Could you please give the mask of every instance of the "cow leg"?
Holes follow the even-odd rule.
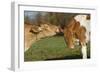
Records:
[[[73,49],[74,48],[73,35],[69,30],[66,30],[66,32],[64,34],[65,41],[68,46],[68,48],[72,48]]]
[[[82,44],[81,53],[82,51],[82,57],[83,59],[87,59],[87,48],[86,44]]]
[[[76,32],[76,34],[78,38],[81,45],[81,49],[82,57],[83,59],[87,59],[87,51],[86,38],[87,38],[86,33],[86,29],[84,27],[80,27],[79,31]]]
[[[80,40],[81,45],[81,49],[82,57],[83,59],[87,59],[87,49],[86,40],[84,36],[85,35],[82,35],[79,40]]]

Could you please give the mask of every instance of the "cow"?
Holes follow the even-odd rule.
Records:
[[[67,44],[69,48],[74,48],[75,44],[75,41],[78,40],[81,46],[82,58],[85,59],[87,58],[87,45],[86,45],[90,40],[90,16],[89,15],[81,14],[83,15],[79,14],[81,15],[77,15],[72,18],[69,22],[63,29],[64,36],[66,43]]]
[[[48,37],[56,35],[59,31],[58,26],[50,24],[44,24],[36,25],[28,24],[24,24],[24,31],[25,35],[24,33],[25,45],[25,51],[27,51],[32,45],[34,43],[42,38]]]

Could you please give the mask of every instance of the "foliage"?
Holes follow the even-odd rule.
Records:
[[[75,13],[57,13],[57,12],[37,12],[37,14],[35,15],[33,14],[33,16],[35,18],[35,20],[32,20],[33,22],[30,22],[30,19],[29,19],[30,17],[28,17],[28,16],[24,15],[26,17],[24,18],[25,23],[37,24],[40,25],[40,24],[48,23],[48,24],[53,24],[53,25],[60,25],[60,26],[63,26],[65,25],[68,24],[69,21],[70,19],[71,18],[76,15]],[[32,16],[31,17],[32,17]]]

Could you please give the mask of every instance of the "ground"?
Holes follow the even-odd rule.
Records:
[[[75,48],[73,49],[68,48],[66,44],[63,36],[54,36],[52,37],[42,38],[42,39],[32,44],[32,46],[25,52],[24,53],[24,61],[38,61],[53,60],[57,60],[72,59],[82,59],[81,48],[80,50],[81,46],[75,46]],[[88,58],[90,58],[90,43],[86,44],[88,45],[88,52],[87,50],[88,54]]]

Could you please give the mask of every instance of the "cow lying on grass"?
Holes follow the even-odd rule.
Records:
[[[33,43],[42,38],[50,36],[53,36],[57,34],[57,32],[59,32],[58,26],[49,24],[33,25],[27,24],[25,24],[24,29],[25,27],[25,32],[24,36],[25,40],[25,51],[29,49],[31,47],[32,43]]]

